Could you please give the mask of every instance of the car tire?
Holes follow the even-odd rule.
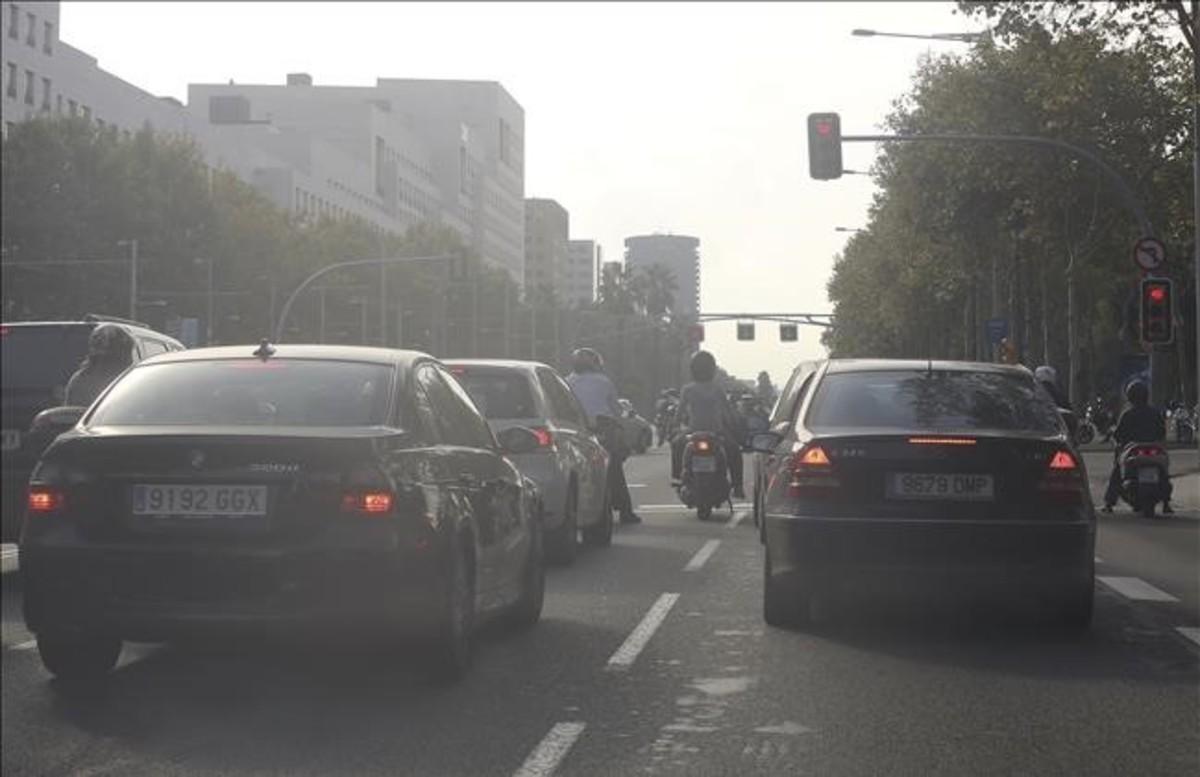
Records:
[[[44,633],[37,636],[37,647],[43,664],[48,671],[55,676],[64,687],[72,690],[93,689],[102,685],[118,661],[122,646],[121,639],[94,633],[72,634]]]
[[[565,566],[572,564],[576,559],[578,552],[578,493],[573,483],[568,491],[563,510],[563,520],[561,526],[547,532],[547,556],[552,563]]]
[[[582,533],[584,543],[591,547],[609,547],[612,543],[614,522],[610,496],[606,487],[604,492],[603,504],[600,516],[597,522],[583,528]]]
[[[509,620],[513,627],[522,630],[533,627],[540,619],[544,604],[545,590],[545,574],[543,533],[539,519],[534,524],[531,551],[527,560],[524,574],[521,594],[514,606]]]
[[[462,678],[469,669],[473,659],[475,620],[475,591],[473,565],[464,545],[471,540],[467,538],[457,542],[450,552],[451,566],[447,576],[447,584],[442,604],[443,609],[437,633],[430,651],[430,660],[435,677],[441,681],[453,682]]]
[[[773,577],[768,553],[764,553],[763,612],[764,621],[770,626],[778,628],[797,628],[809,623],[809,593],[797,584],[786,585]]]

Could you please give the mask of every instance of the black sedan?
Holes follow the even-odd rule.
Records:
[[[852,589],[882,592],[910,586],[916,590],[983,592],[989,588],[1019,594],[1023,601],[1046,606],[1070,629],[1085,630],[1092,619],[1095,521],[1084,465],[1050,399],[1036,388],[1031,374],[1025,368],[961,362],[831,360],[817,365],[801,379],[783,426],[752,441],[762,463],[756,502],[765,526],[764,617],[770,625],[800,625],[810,619],[812,603]]]
[[[427,645],[435,667],[448,677],[458,677],[470,663],[474,631],[482,620],[498,616],[528,626],[540,618],[544,587],[540,510],[536,489],[506,457],[536,448],[536,435],[520,426],[495,437],[467,395],[437,360],[419,353],[374,348],[265,345],[201,349],[164,355],[143,362],[116,381],[88,411],[59,409],[47,415],[72,426],[48,448],[31,478],[20,548],[25,618],[47,668],[68,686],[102,679],[115,665],[123,641],[172,641],[234,632],[311,633],[332,628]]]

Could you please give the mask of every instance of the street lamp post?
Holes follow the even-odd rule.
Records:
[[[206,336],[205,345],[212,345],[214,336],[215,295],[214,278],[214,263],[212,257],[205,257],[195,259],[196,264],[202,262],[206,265],[207,287],[206,312]]]

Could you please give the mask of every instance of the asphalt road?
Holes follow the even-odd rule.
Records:
[[[336,633],[323,645],[222,645],[198,653],[158,647],[127,648],[107,699],[82,702],[58,698],[19,620],[19,585],[6,574],[3,595],[3,774],[14,775],[661,775],[1188,775],[1200,773],[1200,513],[1152,521],[1120,513],[1101,520],[1096,621],[1090,634],[1078,640],[1054,634],[1019,614],[963,604],[856,605],[809,633],[772,630],[761,621],[761,548],[744,508],[705,525],[679,508],[666,485],[667,457],[656,452],[631,460],[627,469],[645,524],[620,530],[611,549],[585,552],[572,568],[552,570],[543,621],[529,633],[489,635],[468,678],[452,688],[435,685],[408,658],[363,651]],[[1093,481],[1102,483],[1106,458],[1088,456]]]

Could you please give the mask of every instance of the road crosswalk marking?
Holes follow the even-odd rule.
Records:
[[[1175,602],[1179,601],[1176,597],[1159,589],[1136,577],[1124,577],[1098,576],[1097,580],[1128,599],[1142,601]]]
[[[1177,627],[1177,631],[1194,643],[1200,646],[1200,627]]]

